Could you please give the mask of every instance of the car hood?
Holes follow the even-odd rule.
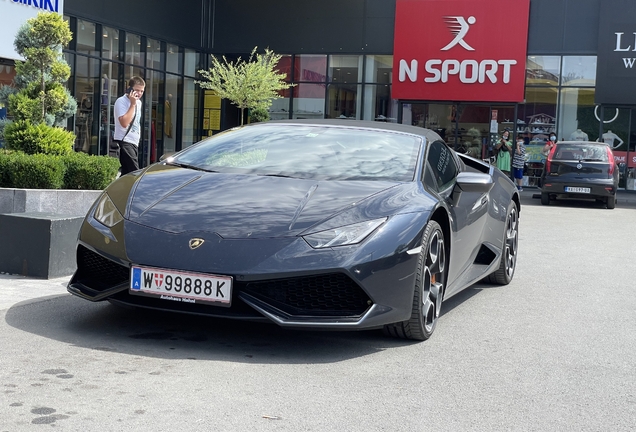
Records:
[[[377,181],[321,181],[287,178],[204,172],[159,164],[150,167],[138,180],[130,201],[126,217],[132,222],[160,230],[175,233],[194,231],[214,232],[226,239],[265,238],[295,236],[322,222],[328,221],[312,231],[339,226],[389,214],[408,203],[408,197],[396,200],[393,189],[406,186],[397,182]]]

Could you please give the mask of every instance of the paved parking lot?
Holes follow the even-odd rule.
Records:
[[[617,209],[609,211],[596,203],[569,201],[545,207],[526,189],[522,201],[519,265],[513,283],[505,287],[479,284],[446,301],[436,332],[428,342],[416,343],[385,338],[379,331],[348,333],[288,331],[275,326],[121,309],[105,303],[89,303],[68,295],[63,285],[67,278],[45,281],[0,274],[0,431],[30,431],[53,426],[61,430],[140,431],[188,430],[199,431],[341,431],[345,430],[400,431],[448,430],[457,431],[632,431],[636,422],[636,324],[635,267],[636,247],[636,195],[619,198]]]

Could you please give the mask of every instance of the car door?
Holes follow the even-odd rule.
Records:
[[[456,186],[456,177],[461,170],[466,168],[447,145],[441,141],[435,141],[429,145],[424,176],[424,183],[431,183],[437,194],[444,203],[450,214],[451,234],[450,244],[449,279],[447,290],[447,295],[451,295],[455,289],[461,289],[466,281],[471,278],[469,270],[470,270],[481,245],[483,230],[487,220],[489,198],[487,193],[461,191]]]

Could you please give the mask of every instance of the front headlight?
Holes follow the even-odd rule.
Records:
[[[94,213],[94,218],[99,222],[109,228],[111,228],[124,219],[110,198],[107,193],[104,193],[97,203],[96,209]]]
[[[323,231],[303,236],[304,240],[313,248],[322,248],[356,244],[362,241],[385,222],[387,218],[372,220]]]

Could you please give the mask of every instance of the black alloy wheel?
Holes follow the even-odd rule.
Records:
[[[395,337],[422,341],[428,339],[434,332],[440,314],[447,276],[445,239],[440,225],[435,221],[429,221],[424,231],[421,249],[418,258],[411,318],[407,321],[386,325],[384,329],[385,333]]]
[[[504,285],[509,284],[513,278],[516,267],[518,251],[519,219],[519,215],[516,203],[512,202],[507,216],[504,235],[504,243],[499,268],[489,276],[489,282]]]

